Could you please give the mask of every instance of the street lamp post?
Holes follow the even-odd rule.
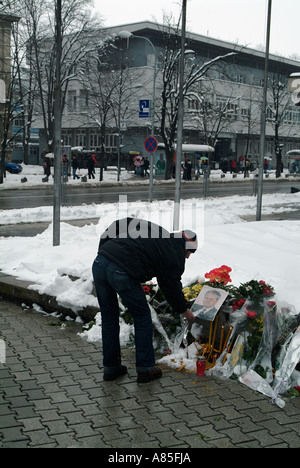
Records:
[[[270,37],[271,22],[271,18],[272,0],[268,0],[268,8],[267,29],[266,42],[265,63],[264,82],[263,95],[263,99],[261,117],[260,145],[260,158],[259,163],[258,186],[256,220],[259,221],[261,220],[262,203],[263,183],[263,167],[265,151],[265,144],[266,122],[267,95],[267,89],[269,53]]]
[[[128,31],[124,30],[119,32],[119,37],[126,39],[134,38],[141,39],[145,40],[152,48],[154,56],[153,79],[152,101],[151,106],[151,131],[153,138],[155,131],[155,106],[156,84],[157,58],[156,50],[153,44],[149,38],[143,36],[139,36],[135,35]],[[153,171],[154,157],[154,153],[150,153],[150,170],[149,193],[149,201],[152,202],[153,200]]]
[[[181,43],[180,71],[179,97],[178,108],[178,118],[177,141],[176,157],[175,176],[175,191],[174,204],[173,227],[174,231],[179,231],[180,198],[181,186],[181,165],[182,153],[183,131],[184,107],[184,98],[183,94],[184,78],[185,56],[185,47],[186,25],[186,14],[187,0],[183,0],[182,9],[182,20]]]
[[[60,216],[61,194],[61,120],[62,116],[61,107],[61,65],[62,43],[61,21],[62,21],[61,15],[62,7],[61,0],[57,0],[56,5],[56,65],[55,78],[54,101],[54,182],[53,213],[53,246],[60,246]]]

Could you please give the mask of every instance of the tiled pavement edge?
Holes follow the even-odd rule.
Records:
[[[137,384],[135,370],[133,349],[123,349],[124,362],[129,368],[129,374],[113,382],[103,382],[102,378],[100,345],[88,343],[77,335],[82,328],[73,322],[67,322],[67,327],[53,326],[54,319],[5,300],[0,300],[0,338],[6,342],[6,364],[0,364],[0,448],[7,448],[227,448],[279,448],[300,447],[300,398],[288,399],[285,409],[281,409],[271,404],[268,398],[235,381],[196,376],[165,369],[163,378],[147,384]]]

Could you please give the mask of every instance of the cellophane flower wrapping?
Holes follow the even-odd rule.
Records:
[[[147,282],[143,286],[150,308],[154,330],[154,343],[156,351],[164,355],[159,361],[179,371],[196,372],[196,358],[202,355],[206,360],[207,374],[223,379],[234,378],[271,398],[273,403],[283,408],[285,402],[279,395],[286,393],[294,385],[300,386],[300,373],[295,369],[300,360],[300,314],[289,304],[278,299],[272,287],[263,280],[251,280],[238,286],[231,285],[230,268],[223,264],[220,268],[215,268],[203,276],[198,276],[184,286],[183,292],[190,308],[205,285],[226,290],[228,296],[214,320],[210,325],[209,335],[203,331],[203,325],[196,323],[192,325],[179,316],[175,316],[155,281]],[[132,320],[124,307],[120,302],[121,318],[126,322]],[[226,318],[220,336],[216,336],[218,321],[221,316]]]

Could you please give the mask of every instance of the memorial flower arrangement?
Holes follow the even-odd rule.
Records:
[[[291,374],[300,360],[300,315],[296,315],[290,308],[277,303],[274,288],[263,280],[251,280],[237,286],[233,285],[230,275],[232,269],[225,264],[206,273],[203,278],[198,278],[182,289],[190,308],[205,286],[225,290],[228,294],[214,320],[205,324],[199,336],[193,335],[193,327],[182,320],[175,318],[157,286],[151,285],[149,290],[145,287],[145,292],[150,298],[149,303],[156,312],[164,331],[164,336],[157,347],[167,355],[160,361],[169,364],[179,371],[196,372],[196,359],[200,356],[205,356],[207,373],[224,378],[236,378],[255,389],[273,397],[274,402],[280,405],[285,405],[278,396],[278,392],[271,388],[272,381],[277,386],[283,385],[280,392],[291,389],[281,383],[291,381]],[[298,346],[290,359],[292,363],[287,360],[288,346],[285,341],[295,339],[297,344],[297,329],[299,342]],[[289,362],[289,379],[286,378],[286,372],[282,370],[286,366],[285,361]],[[167,337],[164,349],[161,342]],[[296,384],[297,390],[300,385],[300,380]],[[300,394],[292,388],[294,394]],[[270,388],[266,391],[268,384]]]
[[[278,303],[273,287],[262,280],[253,279],[238,286],[232,284],[230,274],[232,269],[226,265],[213,269],[184,287],[182,291],[191,309],[207,287],[223,292],[223,302],[212,320],[200,320],[198,315],[194,324],[187,323],[181,316],[174,316],[158,285],[154,282],[148,282],[142,285],[151,311],[154,328],[155,349],[164,355],[160,360],[178,371],[196,372],[196,359],[200,356],[205,357],[207,374],[223,378],[235,378],[254,389],[271,397],[273,401],[281,407],[285,404],[278,394],[290,391],[291,395],[299,395],[300,383],[300,372],[298,372],[298,380],[294,381],[293,373],[300,360],[300,315],[285,304]],[[134,323],[121,303],[121,317],[128,323]]]

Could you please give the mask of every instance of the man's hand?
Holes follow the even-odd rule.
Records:
[[[195,321],[195,315],[192,313],[190,309],[188,309],[183,313],[181,315],[182,317],[187,319],[189,321]]]

